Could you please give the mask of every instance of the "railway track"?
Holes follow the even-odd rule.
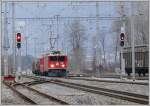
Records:
[[[16,89],[15,88],[15,87],[5,82],[3,82],[3,83],[16,93],[18,96],[19,94],[19,98],[20,97],[27,102],[31,103],[33,105],[37,104],[37,103],[26,96],[20,92]]]
[[[91,92],[97,94],[104,95],[117,98],[120,99],[127,100],[129,101],[138,103],[143,104],[148,104],[148,96],[137,94],[126,92],[114,90],[103,88],[96,87],[84,85],[78,84],[67,82],[55,80],[56,81],[51,81],[51,83],[62,85],[64,86],[73,88],[85,91]]]
[[[68,105],[70,104],[62,100],[56,98],[50,95],[48,95],[34,88],[29,87],[29,86],[22,83],[18,83],[11,85],[4,82],[3,83],[13,90],[15,92],[23,99],[28,102],[31,102],[29,103],[36,105],[34,104],[39,104],[36,100],[32,100],[34,99],[30,97],[30,99],[28,94],[28,96],[22,93],[20,92],[22,91],[17,90],[16,86],[17,87],[18,86],[22,86],[25,90],[25,87],[28,91],[29,90],[33,92],[35,92],[39,95],[36,96],[40,96],[45,97],[41,99],[47,99],[48,103],[51,101],[54,102],[58,103],[62,105]]]
[[[14,83],[13,86],[19,85],[23,84],[21,85],[27,85],[28,86],[33,85],[40,84],[48,82],[49,81],[38,80],[34,80],[36,81],[31,81],[20,83]]]
[[[150,103],[148,101],[148,96],[139,94],[132,93],[121,91],[114,90],[110,89],[103,88],[91,86],[80,84],[68,82],[55,79],[48,79],[41,77],[43,78],[37,77],[29,77],[37,80],[41,80],[48,81],[51,83],[57,84],[63,86],[69,87],[71,88],[78,89],[80,90],[89,92],[101,95],[103,95],[116,98],[129,101],[132,102],[138,103],[141,104],[146,104]]]
[[[105,82],[118,83],[132,84],[143,85],[148,85],[148,82],[141,82],[127,81],[121,81],[117,80],[119,81],[112,80],[108,80],[94,79],[85,78],[77,77],[79,78],[71,77],[73,78],[69,77],[65,78],[68,79],[72,79],[79,80],[92,81],[101,82]]]
[[[79,80],[92,81],[100,82],[104,82],[117,83],[131,84],[142,85],[149,85],[149,82],[138,82],[134,81],[120,80],[110,80],[102,79],[98,79],[83,77],[66,77],[65,79]],[[37,76],[32,76],[33,77],[39,77]],[[27,76],[26,75],[26,77],[27,77]],[[31,76],[30,76],[30,77],[31,77]]]
[[[101,78],[113,78],[120,79],[120,75],[101,75]],[[148,80],[149,77],[147,76],[143,77],[145,76],[142,76],[138,77],[140,76],[135,76],[135,79],[138,80]],[[131,76],[122,76],[123,78],[132,79],[134,78]]]
[[[120,75],[113,74],[111,75],[107,75],[103,74],[99,76],[101,77],[99,78],[111,78],[120,79]],[[84,75],[80,74],[82,75],[69,75],[66,77],[70,78],[74,78],[78,77],[78,78],[82,77],[87,78],[85,77],[90,77],[92,76]],[[148,75],[144,76],[140,76],[140,77],[136,75],[135,78],[137,80],[148,80],[149,78],[149,76]],[[122,75],[123,78],[132,79],[134,78],[132,76]]]

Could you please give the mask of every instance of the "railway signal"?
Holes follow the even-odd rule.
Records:
[[[126,34],[122,33],[120,35],[120,46],[124,47],[122,46],[124,46],[124,42],[125,38],[124,40],[125,36],[125,35]]]
[[[122,74],[125,73],[125,61],[123,57],[123,49],[125,37],[125,23],[123,23],[123,27],[121,27],[120,41],[121,51],[120,50],[121,58],[120,56],[121,60],[121,66],[120,79],[122,79]]]
[[[16,75],[17,75],[17,81],[20,77],[21,67],[21,48],[20,50],[21,46],[21,42],[22,36],[21,38],[21,33],[17,33],[16,36],[16,40],[18,51],[18,55],[19,53],[18,58],[18,63]]]
[[[21,48],[21,33],[17,33],[16,38],[17,43],[17,47],[18,49]]]

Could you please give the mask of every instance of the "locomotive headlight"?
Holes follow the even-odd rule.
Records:
[[[54,66],[52,63],[51,65],[52,69]]]
[[[64,63],[63,65],[60,66],[65,67]]]

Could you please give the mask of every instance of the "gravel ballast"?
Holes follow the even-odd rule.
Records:
[[[110,97],[102,95],[95,94],[91,93],[78,90],[66,87],[64,87],[54,84],[48,83],[46,84],[41,84],[32,86],[32,87],[37,89],[41,91],[50,95],[53,95],[55,97],[68,102],[69,103],[73,105],[108,105],[112,104],[117,105],[126,105],[130,104],[131,105],[135,105],[139,103],[135,103],[123,100]]]
[[[101,95],[95,94],[88,92],[83,91],[67,87],[66,87],[51,83],[43,83],[41,84],[34,85],[30,86],[45,93],[67,102],[70,104],[75,105],[139,105],[138,103],[130,102],[125,100],[117,99],[112,97]],[[69,82],[71,82],[88,85],[90,86],[94,86],[111,89],[124,91],[137,93],[140,94],[148,95],[148,85],[140,85],[132,84],[116,83],[104,82],[90,81],[65,79],[63,78],[51,78],[53,79],[57,79]],[[19,104],[24,105],[29,104],[18,96],[10,89],[7,86],[3,85],[3,90],[1,91],[6,93],[2,93],[2,104],[14,104],[12,105]],[[17,86],[17,89],[24,94],[25,94],[30,98],[34,99],[38,104],[45,105],[51,105],[58,104],[58,103],[45,99],[41,96],[40,96],[35,92],[30,91],[20,86]],[[27,82],[34,81],[33,79],[27,78],[22,77],[18,82]],[[50,77],[49,79],[51,79]]]
[[[12,90],[2,83],[1,86],[2,90],[1,88],[1,103],[4,105],[28,105],[31,104],[27,102],[22,99],[14,92]]]
[[[102,82],[92,81],[79,80],[71,79],[59,79],[64,81],[71,82],[80,84],[84,84],[86,85],[99,87],[104,88],[116,90],[129,92],[138,94],[147,95],[148,97],[149,93],[149,85],[141,85],[133,84],[119,83]]]
[[[39,106],[39,104],[42,105],[48,104],[49,105],[55,105],[60,103],[53,102],[52,100],[51,100],[37,93],[26,88],[22,86],[18,86],[16,87],[17,89],[18,90],[32,100],[34,100]]]

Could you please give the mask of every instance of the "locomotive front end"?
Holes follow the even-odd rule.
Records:
[[[49,55],[48,56],[48,76],[67,76],[67,70],[68,64],[68,60],[66,55],[58,54],[51,54]]]

